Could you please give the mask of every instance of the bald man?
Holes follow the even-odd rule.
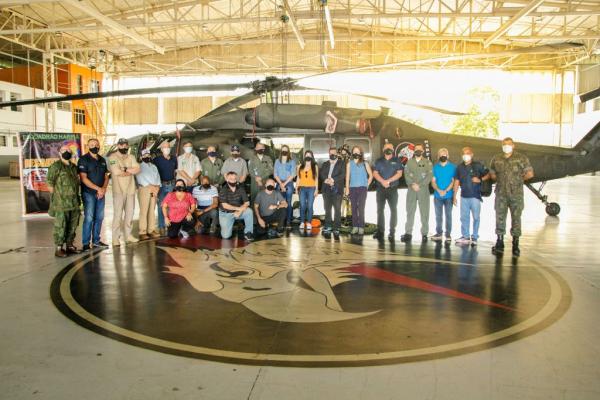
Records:
[[[80,193],[79,195],[80,184],[77,167],[71,160],[73,156],[71,149],[64,144],[59,151],[60,159],[53,163],[49,168],[47,176],[47,182],[51,196],[50,206],[48,212],[50,216],[54,217],[54,221],[53,236],[56,248],[55,253],[56,257],[65,257],[70,254],[75,254],[78,252],[74,244],[76,230],[79,223],[80,213]]]
[[[377,205],[377,224],[378,228],[373,237],[379,240],[383,239],[385,232],[385,204],[387,203],[390,209],[391,218],[390,219],[390,229],[388,237],[390,241],[395,240],[395,230],[397,223],[397,213],[398,191],[399,181],[402,176],[404,168],[403,164],[394,154],[394,146],[390,143],[386,143],[383,148],[383,156],[375,162],[373,170],[373,175],[377,183],[376,195]]]

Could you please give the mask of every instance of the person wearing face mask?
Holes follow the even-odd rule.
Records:
[[[246,161],[241,157],[240,146],[235,144],[230,147],[230,157],[224,161],[221,171],[226,178],[226,174],[231,171],[235,172],[239,183],[244,184],[248,175],[248,169]]]
[[[287,205],[286,221],[285,222],[286,226],[291,229],[291,225],[293,214],[292,199],[294,192],[294,183],[293,181],[296,176],[296,162],[291,154],[290,149],[287,145],[282,145],[280,151],[280,157],[275,161],[274,170],[274,178],[277,183],[278,189],[285,198]]]
[[[105,201],[106,190],[109,182],[109,176],[107,162],[99,153],[100,149],[100,144],[97,139],[92,138],[88,140],[88,153],[79,158],[77,166],[81,183],[81,190],[84,212],[84,219],[82,229],[82,236],[83,250],[90,250],[94,247],[107,247],[107,245],[101,241],[101,228],[104,217]]]
[[[390,210],[390,229],[388,239],[391,241],[395,240],[395,230],[397,223],[397,209],[399,180],[401,179],[403,173],[404,167],[400,160],[394,154],[394,146],[390,143],[386,143],[383,148],[383,156],[376,161],[373,170],[373,175],[377,183],[376,195],[377,205],[377,231],[373,237],[379,240],[383,239],[385,232],[385,205],[387,201]]]
[[[112,242],[113,246],[120,246],[121,232],[127,243],[134,243],[140,241],[131,234],[135,203],[136,184],[133,176],[140,172],[140,167],[134,156],[129,153],[129,144],[127,139],[121,138],[118,142],[116,152],[109,156],[108,161],[112,179],[113,207]]]
[[[202,177],[206,176],[212,184],[219,187],[223,184],[224,178],[221,170],[223,166],[223,161],[220,159],[215,146],[207,146],[207,157],[202,160],[200,164]]]
[[[139,239],[142,240],[160,237],[160,235],[156,230],[156,217],[155,215],[156,203],[160,186],[160,176],[157,167],[151,161],[151,154],[149,148],[142,150],[142,162],[140,166],[140,171],[135,177],[138,187],[138,197],[140,209],[139,216]]]
[[[245,225],[244,230],[244,236],[247,241],[253,241],[253,214],[250,208],[249,200],[246,191],[240,183],[236,171],[229,171],[225,176],[226,183],[221,189],[219,193],[219,221],[221,228],[221,235],[223,239],[231,239],[233,226],[236,220],[243,220]]]
[[[432,186],[434,190],[434,208],[436,219],[436,234],[432,236],[432,240],[441,242],[444,238],[444,227],[443,222],[445,216],[445,238],[446,242],[451,242],[452,223],[453,195],[454,180],[456,173],[456,165],[448,160],[449,154],[447,148],[441,148],[438,152],[438,161],[433,167],[433,171]]]
[[[471,147],[464,147],[462,150],[462,156],[463,162],[457,166],[456,170],[453,195],[453,204],[457,205],[457,199],[458,191],[460,188],[461,200],[460,208],[461,230],[461,236],[455,243],[459,245],[476,245],[479,236],[480,214],[482,200],[481,187],[481,182],[489,179],[488,171],[482,163],[474,160],[473,151]],[[472,219],[472,231],[471,228],[471,217]]]
[[[307,149],[304,153],[304,157],[302,162],[298,167],[296,173],[298,177],[297,190],[300,200],[300,230],[312,230],[312,223],[314,200],[318,193],[318,167],[315,161],[313,152]]]
[[[217,219],[218,215],[217,211],[218,205],[218,191],[216,187],[212,185],[208,176],[203,175],[200,181],[201,185],[194,188],[192,195],[196,201],[197,208],[195,214],[197,222],[196,225],[196,230],[202,233],[206,233],[215,234],[217,229]]]
[[[161,183],[157,199],[158,213],[158,224],[160,235],[165,237],[166,233],[166,228],[163,216],[161,205],[168,193],[172,192],[175,184],[175,179],[177,168],[177,158],[171,155],[171,147],[169,142],[165,140],[159,146],[161,153],[160,155],[154,158],[153,162],[156,166],[160,175]]]
[[[74,245],[75,236],[80,216],[80,182],[78,174],[78,168],[71,161],[73,155],[69,146],[63,145],[59,150],[60,159],[54,162],[48,169],[47,180],[48,187],[51,194],[50,203],[48,214],[54,218],[53,233],[53,237],[56,248],[55,253],[56,257],[65,257],[70,254],[75,254],[79,252]]]
[[[429,185],[432,180],[432,170],[433,166],[430,160],[424,157],[424,144],[416,144],[414,147],[414,153],[412,158],[406,163],[405,170],[405,179],[408,190],[407,191],[406,205],[407,219],[405,227],[405,234],[401,236],[401,241],[407,243],[411,241],[415,215],[418,204],[420,213],[422,242],[428,241],[430,201]]]
[[[248,162],[248,168],[251,178],[251,201],[254,202],[254,200],[259,191],[263,189],[265,184],[266,179],[273,175],[274,169],[273,161],[270,156],[265,154],[265,144],[258,142],[255,147],[255,153]]]
[[[524,155],[514,151],[515,144],[512,138],[505,138],[502,142],[502,153],[494,156],[490,164],[490,177],[497,182],[495,190],[496,229],[497,241],[492,250],[494,254],[502,254],[504,251],[504,236],[506,229],[506,220],[508,212],[510,209],[511,221],[512,251],[514,256],[520,256],[519,240],[521,233],[521,217],[524,207],[524,198],[523,187],[524,183],[534,177],[534,171],[528,158]]]
[[[321,183],[321,190],[323,197],[325,212],[325,224],[322,233],[328,239],[333,232],[335,240],[339,240],[339,235],[341,224],[341,209],[345,186],[346,169],[346,165],[344,161],[338,158],[338,150],[334,147],[329,148],[329,160],[324,162],[321,166],[319,176]],[[333,210],[333,222],[332,219],[332,208]]]
[[[273,228],[273,224],[276,223],[279,230],[283,226],[286,216],[286,210],[288,205],[280,191],[276,190],[275,184],[275,180],[271,178],[267,178],[265,182],[265,188],[257,194],[254,204],[254,210],[259,227],[263,230],[267,230],[269,238],[278,238],[280,235],[277,230]]]
[[[184,239],[195,234],[194,225],[194,213],[196,206],[196,202],[186,188],[185,181],[181,179],[177,179],[173,192],[167,194],[161,205],[162,211],[166,226],[168,227],[167,236],[170,238],[177,238],[180,234]]]
[[[177,171],[177,179],[182,179],[186,184],[186,190],[191,193],[196,185],[201,172],[200,160],[193,152],[194,148],[192,143],[189,139],[183,142],[183,153],[177,159],[178,168]]]
[[[351,205],[352,219],[352,229],[351,234],[363,235],[365,223],[365,208],[368,188],[372,181],[373,177],[372,171],[370,166],[364,159],[364,154],[363,149],[359,146],[354,146],[351,151],[351,159],[348,163],[346,170],[345,194],[349,196]]]

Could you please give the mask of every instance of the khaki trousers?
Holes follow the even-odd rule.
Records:
[[[139,235],[149,234],[155,231],[156,227],[156,217],[155,213],[156,203],[156,197],[151,192],[151,186],[147,186],[138,188],[138,197],[140,209],[139,216]]]
[[[113,207],[114,215],[113,213],[112,235],[113,241],[119,240],[122,229],[123,237],[125,240],[131,236],[132,224],[135,202],[135,194],[130,195],[121,193],[113,193]]]

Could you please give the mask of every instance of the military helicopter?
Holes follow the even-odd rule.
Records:
[[[387,108],[372,110],[338,107],[335,102],[325,101],[320,105],[300,104],[288,104],[281,102],[281,93],[299,90],[324,90],[304,87],[298,84],[299,79],[269,77],[248,83],[177,86],[89,93],[5,102],[0,102],[0,107],[97,98],[173,92],[234,90],[241,88],[250,88],[249,92],[233,99],[193,121],[186,124],[183,129],[164,134],[149,134],[128,138],[133,152],[140,158],[141,150],[148,148],[154,153],[158,153],[158,146],[164,141],[171,141],[174,154],[178,154],[183,140],[191,140],[199,158],[205,157],[207,146],[216,145],[223,158],[228,157],[230,144],[240,144],[243,158],[249,159],[257,142],[261,141],[267,145],[267,154],[273,157],[279,156],[272,139],[294,138],[303,140],[303,149],[312,149],[318,162],[325,161],[331,146],[346,149],[359,144],[364,150],[366,160],[373,161],[378,158],[385,143],[393,143],[397,155],[404,163],[412,157],[415,144],[420,143],[425,146],[425,154],[429,159],[441,147],[447,148],[451,155],[458,156],[465,145],[472,147],[478,160],[488,163],[494,155],[500,152],[499,140],[453,135],[429,130],[407,121],[390,116]],[[546,207],[547,215],[556,216],[560,211],[560,205],[550,201],[541,191],[547,181],[600,170],[600,121],[585,136],[573,149],[559,147],[516,143],[517,149],[529,157],[536,175],[526,185]],[[418,104],[407,104],[413,106],[449,114],[462,114],[457,112]],[[246,103],[264,97],[269,100],[252,108],[240,108]],[[388,99],[366,94],[357,95],[382,100]],[[491,195],[491,184],[483,195]],[[402,179],[401,185],[406,186]]]

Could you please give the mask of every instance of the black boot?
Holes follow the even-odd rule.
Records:
[[[512,246],[512,252],[515,257],[519,257],[520,255],[519,241],[519,237],[513,237]]]
[[[499,235],[498,234],[497,239],[495,246],[492,247],[492,253],[495,254],[503,254],[504,250],[504,244],[503,235]]]
[[[382,240],[384,237],[384,233],[381,231],[377,230],[373,236],[374,239],[378,240]]]
[[[412,234],[409,234],[407,233],[401,236],[401,242],[406,243],[408,243],[412,241]]]

